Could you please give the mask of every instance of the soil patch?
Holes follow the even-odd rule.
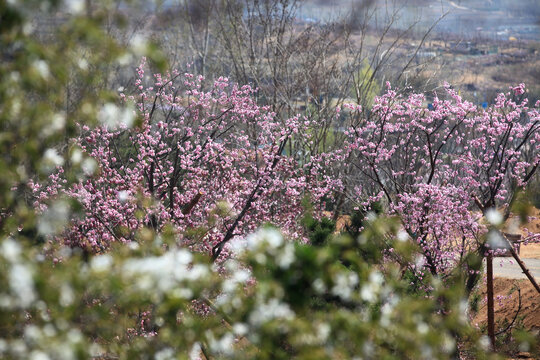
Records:
[[[519,288],[521,293],[521,309],[517,318],[522,318],[522,322],[525,329],[533,331],[540,331],[540,295],[528,280],[519,280],[500,278],[494,278],[495,313],[496,331],[499,331],[503,322],[510,323],[514,318],[518,309],[519,301],[519,294],[516,288]],[[483,285],[480,292],[481,300],[479,305],[477,314],[473,317],[472,323],[482,327],[482,325],[487,325],[487,316],[486,287]]]

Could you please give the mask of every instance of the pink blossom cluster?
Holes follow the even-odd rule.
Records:
[[[284,119],[255,102],[255,89],[235,84],[223,77],[216,79],[210,89],[203,90],[203,77],[178,73],[146,75],[144,61],[137,70],[136,95],[121,95],[126,104],[132,104],[141,124],[133,128],[121,123],[115,128],[108,123],[97,127],[80,126],[80,134],[74,143],[97,164],[98,172],[68,186],[61,166],[45,184],[33,184],[37,209],[44,211],[48,200],[62,195],[75,199],[83,206],[84,215],[73,217],[67,231],[58,238],[67,244],[100,252],[106,250],[112,242],[134,242],[136,231],[146,226],[159,232],[168,224],[172,225],[183,244],[196,251],[209,252],[216,258],[227,251],[227,244],[233,237],[246,235],[265,222],[276,224],[292,238],[305,239],[298,220],[302,213],[302,201],[307,195],[317,210],[324,210],[325,202],[344,203],[344,198],[353,200],[352,207],[367,207],[375,201],[382,201],[389,211],[401,216],[405,232],[421,246],[423,263],[414,265],[415,271],[445,274],[461,263],[467,253],[474,250],[483,255],[486,228],[479,220],[489,209],[508,209],[518,188],[527,184],[540,165],[540,102],[531,107],[525,97],[525,85],[519,85],[506,94],[500,94],[493,105],[485,110],[464,100],[448,85],[442,98],[434,95],[429,108],[425,94],[400,94],[389,86],[384,94],[376,98],[368,113],[356,105],[346,105],[337,113],[340,119],[348,118],[350,126],[335,128],[344,141],[328,152],[318,153],[315,136],[317,129],[336,119],[316,120],[300,116]],[[528,239],[538,240],[533,233]]]
[[[86,248],[94,252],[105,251],[112,242],[133,242],[135,231],[148,226],[159,233],[167,223],[172,225],[179,235],[182,243],[195,251],[211,252],[217,257],[231,238],[253,232],[261,224],[270,222],[285,230],[291,237],[302,239],[304,235],[298,221],[302,213],[302,201],[307,195],[315,205],[341,182],[325,176],[315,156],[307,163],[299,164],[293,155],[287,153],[287,144],[296,139],[309,140],[317,123],[300,116],[282,120],[267,108],[257,105],[254,99],[255,90],[248,86],[239,86],[224,78],[217,79],[211,89],[203,91],[201,85],[203,79],[190,74],[155,74],[151,86],[144,85],[147,80],[144,61],[137,70],[137,95],[120,95],[126,102],[135,104],[135,112],[143,124],[133,128],[121,125],[115,128],[105,125],[92,128],[80,125],[80,135],[75,141],[85,154],[95,160],[98,166],[96,174],[67,187],[61,166],[51,175],[48,184],[33,184],[37,206],[44,210],[46,201],[59,195],[64,195],[77,200],[83,207],[85,216],[73,217],[68,230],[58,238],[68,245]]]
[[[420,246],[425,257],[424,268],[434,274],[444,274],[459,264],[465,254],[483,247],[483,236],[487,229],[477,220],[490,209],[508,209],[519,187],[525,186],[535,173],[540,163],[540,125],[539,102],[531,108],[524,97],[525,87],[521,84],[508,93],[499,95],[494,104],[485,110],[461,98],[455,90],[446,85],[444,99],[435,94],[430,107],[424,94],[401,95],[388,86],[386,93],[376,98],[370,113],[351,113],[353,125],[346,132],[347,137],[344,169],[349,187],[356,189],[349,194],[360,204],[367,200],[382,200],[391,211],[401,216],[405,230]]]

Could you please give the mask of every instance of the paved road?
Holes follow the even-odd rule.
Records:
[[[493,261],[493,268],[495,277],[501,277],[515,279],[526,279],[525,275],[522,271],[520,267],[512,257],[496,257]],[[540,259],[526,259],[522,258],[521,260],[523,261],[533,276],[537,281],[540,281]],[[500,266],[502,261],[503,266]]]

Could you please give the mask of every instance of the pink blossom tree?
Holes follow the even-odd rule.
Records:
[[[315,204],[340,183],[317,173],[316,157],[301,165],[293,154],[284,154],[287,142],[306,143],[311,141],[310,129],[319,125],[302,117],[293,117],[282,122],[266,107],[259,107],[252,97],[255,91],[250,87],[233,84],[225,78],[218,78],[207,92],[201,90],[202,77],[176,72],[165,75],[155,74],[153,86],[145,86],[144,62],[137,70],[137,95],[128,96],[121,94],[127,104],[135,104],[134,112],[140,119],[140,125],[132,128],[121,122],[115,123],[123,115],[122,111],[110,111],[114,118],[95,128],[80,125],[80,135],[74,142],[97,164],[98,172],[68,187],[64,187],[63,170],[60,166],[46,185],[33,184],[37,198],[36,205],[44,210],[48,199],[62,195],[75,199],[83,206],[84,216],[73,218],[67,231],[60,236],[67,245],[81,247],[93,252],[103,252],[113,242],[134,242],[136,230],[146,226],[159,233],[169,223],[180,234],[183,244],[196,251],[211,252],[214,259],[218,258],[233,237],[251,232],[266,221],[276,224],[294,238],[303,239],[302,229],[297,220],[302,214],[302,199],[308,195]]]
[[[446,87],[446,100],[435,95],[432,110],[426,106],[426,97],[422,94],[399,95],[388,86],[386,93],[377,98],[369,114],[363,114],[358,108],[349,106],[349,115],[354,125],[347,132],[346,151],[340,155],[346,165],[342,170],[346,179],[349,197],[365,205],[374,200],[383,200],[390,211],[400,215],[407,234],[420,245],[424,258],[421,267],[436,275],[444,275],[463,263],[466,254],[472,251],[483,253],[485,244],[482,235],[486,230],[478,221],[481,216],[475,209],[485,214],[486,210],[505,208],[507,218],[517,189],[526,185],[536,171],[540,161],[540,117],[537,104],[531,108],[524,96],[524,84],[514,88],[512,94],[500,94],[495,104],[484,110],[464,100],[450,86]]]
[[[330,194],[343,193],[356,204],[367,207],[374,201],[382,201],[390,212],[401,216],[405,232],[420,245],[423,257],[420,262],[408,266],[421,277],[424,271],[445,277],[455,268],[465,266],[468,253],[484,254],[486,227],[478,221],[489,209],[504,208],[506,218],[517,190],[528,183],[540,163],[540,128],[539,103],[531,108],[524,96],[524,85],[514,88],[513,93],[501,94],[494,105],[485,110],[465,101],[447,85],[444,98],[434,96],[432,108],[427,108],[424,94],[400,95],[389,86],[385,94],[376,98],[370,112],[362,112],[360,106],[348,105],[339,115],[349,119],[351,126],[344,131],[345,141],[328,153],[317,153],[316,128],[329,124],[299,116],[282,120],[268,108],[256,105],[253,88],[233,84],[225,78],[218,78],[210,89],[202,91],[202,78],[176,72],[164,75],[154,74],[152,86],[148,86],[143,63],[137,70],[136,95],[121,95],[126,104],[133,104],[134,110],[119,110],[116,105],[106,104],[100,114],[103,125],[92,129],[82,125],[75,144],[98,165],[98,172],[66,187],[62,167],[58,167],[47,184],[34,184],[37,207],[45,211],[47,200],[61,195],[76,199],[84,208],[84,217],[72,217],[69,228],[60,238],[67,244],[98,252],[106,250],[112,242],[134,242],[136,231],[146,226],[159,233],[169,223],[179,235],[183,244],[196,251],[209,252],[217,260],[233,237],[251,232],[266,221],[276,224],[294,239],[306,239],[298,220],[302,213],[302,200],[308,195],[318,211],[324,210],[325,202],[335,201]],[[140,119],[138,126],[129,127],[126,123],[134,114]]]

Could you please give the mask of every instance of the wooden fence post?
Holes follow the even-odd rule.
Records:
[[[488,254],[486,258],[487,272],[487,310],[488,330],[488,334],[491,344],[492,349],[495,350],[495,340],[494,317],[494,305],[493,296],[494,298],[493,289],[493,255],[492,251],[488,251]]]

